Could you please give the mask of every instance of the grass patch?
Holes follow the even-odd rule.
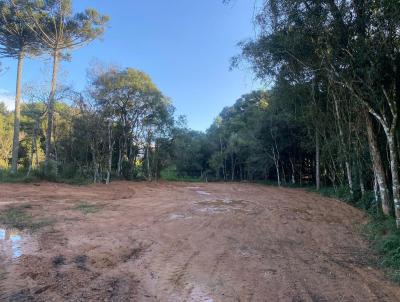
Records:
[[[162,170],[160,173],[161,179],[168,181],[172,181],[174,182],[178,181],[185,182],[204,182],[204,178],[203,180],[202,178],[197,176],[197,177],[186,175],[179,175],[177,172],[176,167],[172,166]]]
[[[27,176],[27,171],[23,169],[18,170],[18,172],[14,174],[7,169],[0,169],[0,183],[28,183],[37,182],[43,180],[59,183],[64,183],[72,185],[86,185],[92,183],[93,181],[92,177],[87,177],[76,175],[70,176],[61,174],[57,176],[50,174],[46,176],[43,171],[43,169],[35,169],[31,171],[30,176]]]
[[[369,218],[367,223],[360,228],[360,232],[368,241],[372,249],[377,255],[377,264],[386,274],[391,280],[397,283],[400,283],[400,230],[396,228],[396,223],[394,217],[384,217],[381,211],[380,206],[375,203],[373,192],[366,192],[363,196],[355,194],[355,197],[351,196],[349,189],[345,187],[331,188],[333,187],[323,187],[319,192],[314,189],[310,190],[319,193],[324,196],[339,199],[349,204],[366,212]]]
[[[26,176],[27,173],[24,171],[18,171],[17,173],[13,174],[8,171],[9,170],[0,169],[0,183],[29,183],[33,182],[38,181],[41,179],[32,173],[30,176]]]
[[[31,205],[27,204],[22,206],[14,207],[7,208],[7,209],[0,213],[0,224],[1,224],[7,227],[16,229],[20,230],[24,230],[35,231],[41,228],[52,224],[54,221],[50,219],[45,219],[43,218],[39,219],[35,218],[31,215],[26,212],[27,209],[31,208]]]
[[[379,256],[378,261],[378,265],[383,268],[389,277],[396,283],[400,283],[400,230],[397,229],[395,219],[391,217],[387,218],[380,216],[371,216],[371,220],[362,228],[363,233]]]
[[[79,186],[83,185],[87,185],[93,183],[93,179],[89,178],[79,177],[75,177],[71,178],[57,178],[55,181],[55,182],[60,183],[64,183],[66,184]]]
[[[178,182],[204,182],[204,180],[200,178],[197,178],[185,176],[186,177],[164,177],[161,179],[167,180],[165,181]]]
[[[301,185],[298,183],[293,184],[289,182],[281,182],[281,187],[290,188],[304,188],[308,186],[308,184],[303,184]],[[278,182],[273,180],[255,180],[254,183],[270,186],[278,186]]]
[[[87,202],[84,201],[77,204],[77,205],[72,208],[72,210],[74,210],[79,211],[85,215],[90,214],[96,213],[100,211],[104,206],[103,205],[91,204]]]
[[[350,191],[347,186],[341,186],[337,187],[321,187],[319,191],[316,190],[314,186],[309,188],[310,191],[318,193],[326,197],[329,197],[339,199],[347,203],[354,201],[353,197],[351,196]]]
[[[0,280],[2,280],[6,279],[6,278],[8,274],[6,271],[2,270],[1,269],[0,267]]]

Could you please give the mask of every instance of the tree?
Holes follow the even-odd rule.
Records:
[[[149,76],[142,72],[131,68],[120,70],[112,68],[103,72],[95,76],[90,88],[90,93],[95,102],[97,107],[104,115],[108,119],[114,122],[117,126],[118,131],[121,135],[118,141],[118,148],[117,175],[131,178],[139,150],[144,149],[145,153],[144,157],[147,162],[147,172],[150,173],[150,150],[158,135],[162,135],[170,121],[173,110],[169,100],[163,96]]]
[[[74,14],[72,10],[72,0],[46,0],[38,2],[31,0],[28,15],[29,24],[33,24],[30,28],[38,35],[43,46],[51,55],[53,62],[53,66],[51,83],[51,87],[48,99],[48,122],[46,136],[46,148],[45,171],[48,167],[51,153],[54,109],[54,99],[57,83],[57,76],[60,59],[65,56],[67,51],[84,46],[103,34],[106,25],[108,21],[108,17],[100,14],[93,9],[87,9],[83,12]]]
[[[23,63],[25,56],[29,56],[38,55],[40,52],[40,48],[37,37],[32,29],[35,25],[31,24],[27,24],[28,20],[26,17],[27,6],[25,1],[21,0],[4,0],[0,2],[0,52],[1,56],[15,58],[18,60],[15,103],[14,116],[14,127],[13,138],[12,159],[11,172],[16,174],[18,161],[20,124],[20,110],[22,78]]]
[[[255,39],[241,43],[242,53],[233,60],[234,66],[242,59],[250,63],[257,77],[263,80],[275,80],[275,87],[286,80],[292,87],[304,85],[309,89],[309,108],[305,111],[314,124],[316,179],[317,187],[321,170],[334,186],[343,184],[345,178],[349,189],[355,199],[358,190],[363,193],[365,189],[363,170],[368,170],[362,165],[372,167],[375,176],[366,182],[378,184],[383,212],[387,215],[390,208],[394,205],[398,226],[400,226],[400,192],[398,135],[399,131],[398,120],[399,111],[398,104],[400,48],[400,7],[396,1],[339,1],[269,0],[262,3],[255,20],[259,30]],[[365,144],[369,144],[370,158],[366,161],[364,157]],[[388,200],[388,191],[392,191],[393,203]],[[388,154],[388,159],[381,157],[379,153]],[[336,123],[326,123],[329,119]]]
[[[12,150],[12,115],[5,110],[5,105],[2,103],[0,103],[0,107],[3,108],[0,112],[0,168],[7,168],[9,164],[9,160]]]

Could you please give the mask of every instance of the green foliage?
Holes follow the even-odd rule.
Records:
[[[35,231],[43,227],[51,225],[54,221],[50,219],[36,218],[26,212],[27,210],[31,208],[31,205],[27,204],[25,205],[17,206],[8,208],[0,213],[0,224],[10,228],[15,228],[20,230],[24,230],[26,229],[30,231]]]
[[[11,158],[12,146],[12,141],[13,137],[12,135],[13,123],[12,114],[7,112],[0,112],[0,169],[8,168],[9,160]]]
[[[367,191],[364,196],[354,200],[351,195],[348,188],[344,187],[338,188],[324,187],[318,192],[325,196],[339,199],[345,202],[349,202],[353,205],[363,210],[368,214],[369,220],[361,229],[362,233],[370,243],[371,246],[378,256],[378,265],[385,269],[389,277],[394,281],[400,283],[400,230],[397,229],[395,219],[391,217],[384,217],[374,200],[373,192]]]
[[[353,201],[353,198],[348,187],[346,186],[341,186],[339,187],[322,187],[318,192],[324,196],[334,198],[336,198],[349,203]],[[313,192],[314,191],[316,189],[312,188]]]
[[[30,28],[35,32],[37,36],[41,41],[42,47],[53,52],[57,52],[74,48],[87,44],[104,33],[105,26],[109,19],[107,16],[99,14],[95,9],[87,9],[82,12],[74,13],[71,0],[43,1],[39,1],[29,0],[24,2],[29,4],[25,8],[28,18],[34,24]]]
[[[82,212],[84,215],[96,213],[100,211],[103,207],[103,205],[93,204],[87,203],[89,202],[82,201],[72,208],[70,209]]]
[[[21,183],[21,182],[25,183],[29,183],[37,181],[41,179],[41,178],[33,173],[29,176],[26,175],[26,171],[19,170],[17,173],[12,173],[7,169],[0,169],[0,183]]]
[[[200,177],[193,177],[186,175],[179,175],[176,167],[174,166],[169,166],[161,171],[160,175],[163,180],[169,181],[173,181],[192,182],[202,182],[205,180]]]
[[[375,217],[371,216],[371,220],[364,228],[364,232],[373,247],[379,255],[379,265],[387,270],[388,275],[396,282],[400,282],[400,232],[397,228],[394,218],[389,218]]]
[[[297,116],[302,113],[301,106],[294,103],[297,99],[281,98],[282,93],[275,90],[270,92],[256,91],[244,95],[232,106],[224,108],[205,134],[192,131],[183,127],[174,129],[173,152],[174,150],[172,161],[176,168],[178,176],[194,176],[212,178],[219,180],[252,180],[277,179],[276,165],[279,165],[280,181],[285,184],[301,182],[300,177],[310,172],[304,171],[305,161],[309,155],[309,151],[302,146],[302,138],[307,137],[306,127],[307,123]],[[276,161],[273,159],[276,154]]]
[[[8,57],[17,58],[20,56],[24,57],[26,55],[30,56],[40,54],[40,49],[39,40],[33,29],[34,23],[28,18],[27,14],[28,6],[26,1],[22,0],[0,0],[0,12],[1,16],[0,21],[0,55]]]

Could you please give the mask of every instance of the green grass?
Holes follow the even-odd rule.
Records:
[[[348,188],[344,187],[335,188],[329,187],[323,187],[318,193],[325,196],[339,199],[356,207],[366,212],[369,218],[367,223],[360,229],[362,234],[368,241],[372,249],[378,256],[377,265],[384,270],[388,277],[393,281],[400,284],[400,230],[396,228],[396,223],[394,217],[384,217],[381,212],[380,208],[377,207],[374,201],[374,197],[373,192],[366,192],[365,196],[355,195],[357,197],[352,197]],[[312,191],[317,192],[314,188]]]
[[[345,186],[341,186],[337,187],[321,187],[319,191],[316,190],[315,187],[310,187],[309,190],[320,194],[324,196],[339,199],[347,203],[350,203],[354,200],[350,193],[350,190]]]
[[[24,171],[18,171],[17,173],[13,174],[8,171],[9,170],[0,169],[0,183],[27,183],[34,182],[39,180],[41,179],[36,176],[32,172],[30,176],[26,176],[26,172]]]
[[[175,167],[170,167],[161,171],[160,175],[162,180],[177,182],[175,181],[190,182],[201,182],[205,181],[201,178],[199,177],[188,176],[184,176],[178,175]]]
[[[4,227],[12,228],[20,230],[24,230],[35,231],[43,227],[53,224],[54,220],[49,219],[45,218],[35,218],[31,215],[27,213],[27,209],[30,209],[31,207],[29,204],[15,207],[10,207],[1,212],[0,213],[0,224],[6,226]]]
[[[54,181],[58,183],[62,183],[79,186],[82,185],[87,185],[93,183],[93,179],[89,178],[79,177],[75,177],[71,178],[58,178]]]
[[[163,177],[161,178],[167,181],[176,182],[203,182],[205,181],[200,178],[199,178],[184,176],[186,177]]]
[[[90,214],[96,213],[100,211],[104,206],[103,205],[91,204],[84,201],[82,201],[72,208],[72,210],[74,210],[79,211],[85,215]]]
[[[43,180],[59,183],[64,183],[74,185],[85,185],[89,184],[93,182],[92,178],[75,175],[69,177],[64,175],[54,176],[55,175],[45,176],[44,174],[40,169],[32,170],[30,176],[26,176],[27,171],[22,169],[17,172],[18,173],[13,174],[8,170],[4,169],[0,169],[0,183],[28,183],[37,182]]]
[[[400,232],[396,226],[395,219],[389,218],[376,217],[371,219],[363,228],[363,233],[369,241],[374,250],[376,251],[379,256],[378,265],[384,269],[389,277],[394,281],[400,284]]]
[[[289,182],[281,182],[281,187],[294,188],[304,188],[307,186],[305,185],[301,185],[298,183],[293,184]],[[278,186],[278,182],[274,180],[256,180],[255,183],[266,185],[274,186]]]

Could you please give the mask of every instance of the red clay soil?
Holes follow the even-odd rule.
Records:
[[[32,233],[0,230],[0,301],[178,301],[288,301],[292,302],[309,301],[400,301],[400,287],[386,280],[381,272],[373,266],[373,256],[356,229],[366,220],[362,212],[338,201],[300,190],[288,189],[251,184],[211,184],[115,182],[109,185],[72,186],[53,183],[0,185],[0,212],[9,207],[25,205],[24,210],[36,220],[50,219],[54,222]]]

